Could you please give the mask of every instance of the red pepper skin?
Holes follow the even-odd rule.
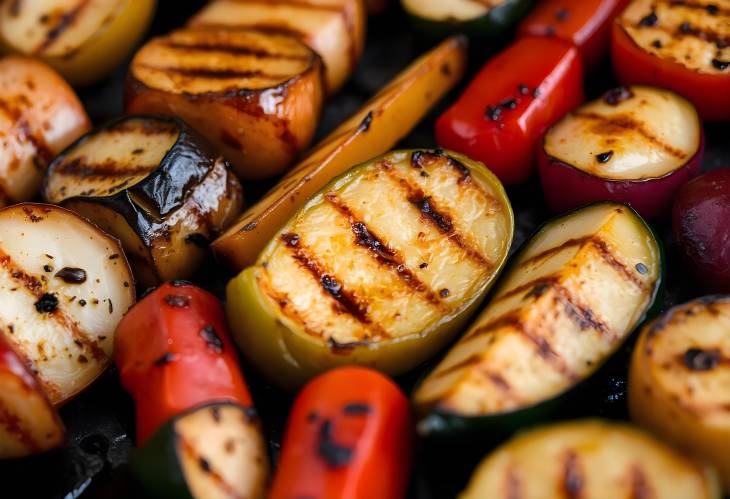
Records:
[[[486,63],[456,102],[436,120],[436,136],[439,146],[456,151],[482,162],[506,184],[523,183],[533,173],[536,148],[543,133],[556,121],[583,102],[583,74],[580,53],[571,43],[556,38],[540,37],[525,37],[518,40]],[[515,99],[513,107],[511,99]]]
[[[343,367],[320,375],[305,386],[296,399],[290,414],[283,442],[282,453],[269,499],[291,499],[305,497],[312,499],[399,499],[405,496],[409,477],[411,458],[411,418],[408,400],[400,390],[390,379],[374,370],[357,367]]]
[[[224,312],[218,300],[208,292],[189,284],[177,284],[165,283],[140,301],[124,316],[117,329],[115,339],[115,359],[123,385],[135,399],[138,445],[142,445],[166,421],[186,410],[199,405],[215,401],[233,401],[245,407],[252,406],[250,394],[239,367],[237,355],[225,322]]]
[[[617,21],[612,28],[611,55],[614,72],[618,80],[623,84],[646,84],[670,89],[684,96],[693,103],[704,120],[713,121],[730,120],[730,74],[703,74],[686,68],[678,63],[657,57],[645,51],[634,42]]]
[[[630,0],[543,0],[531,12],[518,27],[518,36],[553,36],[570,42],[577,46],[583,57],[585,67],[595,66],[604,58],[609,50],[612,20],[623,10]]]

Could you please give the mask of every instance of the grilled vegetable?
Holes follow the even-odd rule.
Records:
[[[73,90],[51,69],[42,63],[26,58],[9,56],[0,59],[0,207],[17,202],[33,199],[38,192],[46,166],[60,151],[90,129],[90,121]]]
[[[615,74],[622,83],[655,85],[673,90],[686,97],[694,103],[702,117],[707,120],[730,120],[730,2],[726,0],[699,0],[687,1],[665,0],[633,0],[614,25],[612,35],[612,57]]]
[[[726,168],[706,173],[683,186],[678,192],[674,199],[672,218],[673,233],[686,263],[702,287],[714,292],[730,293],[730,253],[727,249],[730,238],[730,179],[730,169]]]
[[[663,262],[660,246],[650,229],[634,211],[621,204],[599,203],[565,215],[543,226],[518,254],[486,309],[441,362],[423,381],[414,393],[414,400],[420,416],[419,432],[428,437],[480,435],[491,438],[497,433],[550,416],[582,381],[588,379],[622,344],[654,303],[661,280]]]
[[[518,30],[518,36],[554,36],[571,42],[580,50],[585,67],[595,66],[604,59],[609,47],[611,28],[614,19],[623,9],[630,0],[546,0],[538,3],[536,7],[520,24]]]
[[[378,372],[368,369],[353,367],[346,367],[327,372],[311,381],[299,394],[290,413],[283,444],[281,457],[269,499],[289,499],[297,497],[317,499],[356,499],[363,498],[400,499],[405,496],[410,471],[411,451],[411,420],[408,400],[393,382]]]
[[[721,499],[716,473],[711,468],[700,465],[660,442],[628,426],[596,420],[586,420],[558,424],[530,431],[515,438],[492,453],[479,465],[461,499],[491,498],[496,499],[517,497],[526,499],[550,497],[667,498]]]
[[[409,66],[358,111],[315,147],[313,151],[256,204],[250,207],[233,227],[213,243],[212,247],[218,257],[239,271],[255,262],[259,253],[276,232],[312,195],[350,167],[387,151],[406,135],[439,99],[455,85],[463,75],[466,64],[465,41],[461,38],[450,38]]]
[[[530,0],[495,0],[489,1],[455,0],[446,1],[440,0],[401,0],[403,8],[410,17],[415,27],[427,33],[438,35],[460,32],[481,38],[496,38],[506,35],[529,10],[534,2]]]
[[[23,457],[45,451],[61,445],[64,440],[64,428],[55,410],[43,392],[43,390],[28,368],[18,356],[4,336],[12,332],[4,330],[0,334],[0,459]]]
[[[180,120],[149,117],[125,117],[112,122],[83,137],[58,157],[49,167],[44,186],[44,199],[54,203],[60,203],[86,217],[121,239],[128,256],[132,261],[138,281],[145,286],[155,285],[161,281],[191,276],[206,256],[208,242],[229,225],[240,212],[242,205],[241,187],[224,158],[215,155],[200,136]]]
[[[184,281],[175,281],[162,285],[139,302],[121,321],[117,330],[115,345],[116,351],[115,361],[119,370],[122,383],[135,399],[138,444],[143,445],[154,432],[166,421],[186,410],[212,401],[230,401],[250,409],[252,403],[248,389],[239,368],[236,352],[230,340],[221,305],[213,295]]]
[[[513,227],[512,209],[500,183],[485,167],[462,156],[440,151],[394,151],[357,167],[333,181],[309,201],[272,239],[254,266],[248,268],[230,282],[227,289],[227,313],[237,341],[247,359],[275,383],[292,389],[318,373],[342,364],[369,365],[390,374],[403,373],[430,357],[452,339],[481,301],[503,263],[511,243]]]
[[[100,375],[110,362],[116,324],[134,301],[135,292],[131,272],[118,242],[87,221],[65,209],[49,205],[22,203],[0,210],[0,327],[9,342],[35,374],[51,402],[58,405],[78,393]]]
[[[133,114],[157,114],[178,116],[202,133],[235,167],[238,174],[246,178],[265,178],[281,173],[309,143],[317,125],[323,99],[322,62],[317,55],[293,37],[245,30],[187,29],[151,40],[136,55],[130,67],[125,102],[127,112]]]
[[[235,29],[250,28],[277,33],[286,33],[296,37],[320,55],[324,63],[326,87],[328,94],[336,92],[345,82],[354,69],[363,49],[365,38],[365,16],[363,0],[301,0],[294,2],[263,2],[256,0],[214,0],[208,4],[190,20],[189,25],[196,27],[209,27]]]
[[[126,58],[145,32],[153,14],[156,2],[152,0],[57,0],[32,1],[10,0],[0,4],[0,42],[9,50],[41,59],[52,66],[74,85],[87,85],[95,82],[106,76]]]
[[[730,379],[730,297],[709,296],[674,308],[643,330],[633,353],[629,379],[629,407],[633,420],[665,439],[712,464],[718,468],[726,493],[730,493],[730,461],[727,456],[730,443],[730,394],[726,388]]]
[[[131,459],[132,472],[150,497],[167,499],[182,498],[206,499],[213,498],[263,498],[268,474],[268,461],[258,419],[252,410],[229,403],[220,402],[190,410],[165,423],[152,437],[145,447],[134,452]]]
[[[443,147],[454,150],[487,164],[504,183],[513,184],[527,180],[533,172],[534,152],[540,138],[547,128],[569,111],[578,106],[583,99],[581,59],[577,50],[570,43],[553,38],[523,37],[486,63],[457,101],[437,119],[435,129],[437,141]]]
[[[593,201],[610,200],[631,204],[643,217],[652,219],[666,214],[676,191],[685,182],[698,174],[701,167],[704,148],[702,125],[695,109],[690,102],[670,91],[650,87],[632,86],[612,89],[598,99],[584,105],[555,124],[546,134],[538,155],[538,169],[548,206],[558,213]]]

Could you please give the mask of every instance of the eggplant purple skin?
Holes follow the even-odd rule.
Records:
[[[706,173],[683,185],[675,196],[672,212],[672,228],[680,251],[691,272],[700,285],[708,291],[716,293],[730,293],[730,217],[730,167]]]
[[[661,177],[635,180],[614,180],[604,179],[587,173],[548,155],[542,146],[538,152],[538,171],[544,195],[550,210],[557,213],[570,210],[596,201],[614,201],[630,205],[644,218],[651,220],[658,219],[669,213],[674,195],[681,186],[699,174],[704,154],[705,144],[705,132],[700,129],[700,142],[696,153],[681,167]]]

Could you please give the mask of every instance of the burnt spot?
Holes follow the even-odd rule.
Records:
[[[719,7],[717,5],[713,4],[710,4],[705,7],[705,8],[708,13],[712,15],[716,15],[719,11]]]
[[[428,263],[424,262],[423,261],[420,265],[419,263],[419,268],[422,269],[426,269],[424,268],[428,267]]]
[[[319,418],[319,416],[317,412],[316,411],[312,411],[308,413],[306,417],[306,421],[311,423],[312,422],[316,422]]]
[[[452,73],[451,67],[450,67],[448,63],[443,63],[440,69],[440,70],[442,74],[446,76],[450,76]]]
[[[144,153],[145,151],[145,149],[141,148],[137,148],[132,151],[132,155],[139,155]]]
[[[439,296],[442,298],[445,298],[449,296],[450,294],[450,290],[446,288],[442,288],[439,292]]]
[[[606,163],[611,160],[614,151],[610,150],[600,153],[596,154],[595,158],[597,162],[602,164]]]
[[[91,0],[82,0],[72,9],[65,12],[61,15],[56,17],[54,27],[50,29],[42,43],[35,50],[36,53],[42,53],[52,46],[59,37],[68,29],[72,27],[83,10],[87,7]]]
[[[211,408],[211,416],[215,423],[220,423],[221,420],[220,407],[216,406]]]
[[[55,277],[60,279],[69,284],[79,284],[84,283],[87,279],[87,274],[85,270],[80,268],[70,267],[64,267],[55,274]]]
[[[207,348],[211,351],[219,354],[223,352],[224,348],[223,342],[212,324],[207,324],[200,330],[199,334],[206,344]]]
[[[649,270],[646,265],[640,262],[635,265],[635,267],[638,273],[642,275],[646,275],[647,274]]]
[[[520,83],[517,88],[519,93],[519,94],[525,96],[529,94],[529,88],[526,84]]]
[[[117,253],[115,253],[109,256],[109,260],[114,260],[119,258],[121,256]]]
[[[241,142],[237,138],[227,131],[223,130],[220,135],[220,139],[222,143],[231,148],[239,151],[243,149]]]
[[[169,294],[164,297],[165,303],[170,306],[176,308],[187,308],[190,304],[190,298],[182,295],[177,295]]]
[[[527,298],[531,298],[533,297],[538,298],[544,295],[548,291],[550,290],[553,284],[552,282],[539,282],[526,293],[524,297]]]
[[[657,49],[661,49],[663,46],[662,42],[658,39],[656,39],[652,42],[651,46]]]
[[[209,464],[208,460],[201,456],[201,457],[198,458],[198,462],[199,466],[203,472],[208,473],[210,473],[211,469],[210,462]]]
[[[565,459],[563,473],[563,489],[567,498],[573,499],[577,499],[581,497],[585,481],[578,457],[575,452],[569,451]]]
[[[373,116],[373,115],[372,111],[369,111],[363,119],[362,121],[357,128],[357,132],[363,133],[368,131],[372,122]]]
[[[711,62],[713,67],[721,71],[723,71],[729,67],[730,67],[730,61],[725,61],[715,58],[713,58]]]
[[[680,24],[678,28],[679,32],[683,34],[688,34],[693,32],[692,26],[689,22],[685,21]]]
[[[51,265],[47,264],[43,266],[43,270],[47,273],[49,273],[53,271],[53,267]]]
[[[635,96],[628,87],[624,86],[620,86],[607,91],[604,95],[604,101],[611,106],[615,106],[622,102],[623,102]]]
[[[84,299],[80,299],[78,302],[79,305],[83,307],[87,305],[87,301]]]
[[[110,315],[113,314],[114,309],[113,307],[113,303],[110,297],[107,299],[108,303],[108,310]]]
[[[491,105],[486,108],[484,116],[488,119],[492,121],[497,121],[500,117],[502,113],[502,109],[498,106],[491,106]]]
[[[44,293],[35,303],[34,305],[38,313],[53,313],[58,307],[59,301],[56,295],[51,293]]]
[[[300,235],[293,233],[286,233],[281,235],[281,240],[288,246],[294,248],[298,247],[300,240]]]
[[[450,217],[446,214],[442,213],[435,208],[431,200],[430,196],[424,196],[423,193],[418,193],[409,197],[408,201],[418,208],[421,213],[429,219],[443,232],[447,233],[453,231],[453,225]]]
[[[24,206],[23,211],[27,216],[32,223],[36,223],[41,221],[44,219],[41,217],[36,215],[31,208],[25,207]]]
[[[366,247],[371,251],[376,254],[377,258],[384,263],[393,264],[398,264],[394,251],[372,234],[364,223],[359,221],[351,223],[351,229],[355,236],[356,240],[356,244]]]
[[[163,366],[175,360],[175,355],[169,351],[164,353],[152,363],[156,366]]]
[[[343,412],[345,415],[352,416],[366,415],[372,413],[372,408],[369,404],[365,403],[347,403],[343,408]]]
[[[719,364],[721,357],[719,350],[705,350],[697,348],[690,348],[685,353],[683,357],[684,365],[690,370],[699,372],[712,370]]]
[[[243,226],[242,231],[244,232],[248,232],[254,230],[257,226],[258,225],[257,222],[250,222]]]
[[[499,106],[503,109],[508,110],[513,110],[517,108],[518,102],[516,98],[509,98],[500,102]]]
[[[85,355],[81,354],[77,357],[77,359],[78,363],[83,364],[84,364],[88,363],[88,359]]]
[[[209,240],[204,234],[198,233],[189,233],[185,238],[185,243],[194,245],[200,248],[207,248],[209,244]]]
[[[563,22],[567,20],[570,16],[570,14],[569,10],[568,10],[564,8],[557,10],[555,13],[555,19],[558,21]]]
[[[642,18],[639,22],[639,26],[643,26],[647,27],[649,26],[653,26],[658,22],[658,18],[655,12],[653,10],[651,13]]]
[[[333,440],[332,429],[333,425],[331,419],[326,419],[321,424],[318,435],[319,439],[317,449],[318,455],[325,461],[327,465],[333,468],[337,468],[347,466],[351,461],[353,454],[353,449],[339,445]]]

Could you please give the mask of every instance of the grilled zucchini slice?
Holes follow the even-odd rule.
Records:
[[[50,205],[23,203],[0,210],[0,330],[37,377],[51,402],[60,404],[79,392],[101,374],[110,362],[116,325],[135,300],[135,288],[130,269],[119,243],[94,225],[65,209]]]
[[[230,282],[227,289],[227,310],[234,335],[245,356],[271,380],[289,388],[299,386],[311,376],[341,364],[359,364],[374,367],[391,374],[406,372],[434,354],[456,335],[479,303],[504,263],[513,235],[513,218],[510,204],[499,181],[481,164],[449,151],[395,151],[356,167],[321,190],[274,237],[255,263]]]
[[[135,56],[130,67],[125,100],[126,109],[129,114],[171,115],[180,117],[205,136],[234,166],[239,175],[246,178],[265,178],[280,174],[309,145],[317,125],[323,99],[322,63],[320,57],[292,36],[244,30],[200,29],[182,30],[151,40]]]
[[[335,93],[345,82],[354,69],[363,50],[365,38],[365,16],[363,0],[300,0],[296,2],[263,2],[255,0],[215,0],[210,2],[197,14],[190,19],[189,25],[195,27],[209,27],[235,29],[248,28],[279,33],[287,33],[295,36],[321,56],[324,63],[326,87],[329,94]]]
[[[511,498],[533,499],[550,497],[561,498],[603,497],[608,498],[720,499],[721,495],[714,470],[691,460],[670,447],[627,425],[594,420],[585,420],[557,424],[533,430],[518,436],[489,455],[477,468],[460,499],[488,498],[492,499]]]
[[[674,308],[643,330],[633,353],[629,379],[629,407],[633,420],[667,440],[715,465],[719,469],[726,493],[730,493],[730,390],[730,296],[708,296]]]
[[[498,431],[539,418],[560,405],[561,397],[596,371],[622,344],[654,303],[662,277],[662,249],[649,227],[630,207],[613,203],[600,203],[570,213],[544,225],[514,259],[489,304],[478,319],[415,391],[414,400],[421,418],[418,431],[427,436],[469,436],[479,432],[493,438]]]
[[[207,254],[207,243],[236,219],[242,207],[241,186],[224,159],[214,154],[203,138],[178,119],[151,117],[124,117],[108,124],[85,136],[66,150],[50,165],[46,176],[43,195],[47,201],[60,204],[81,214],[119,238],[122,242],[140,283],[148,287],[167,280],[190,277]]]
[[[193,409],[180,415],[160,428],[144,447],[135,451],[131,459],[132,472],[150,496],[154,498],[216,499],[237,498],[259,499],[264,497],[269,467],[265,444],[258,419],[253,409],[241,407],[230,403],[216,403]]]

